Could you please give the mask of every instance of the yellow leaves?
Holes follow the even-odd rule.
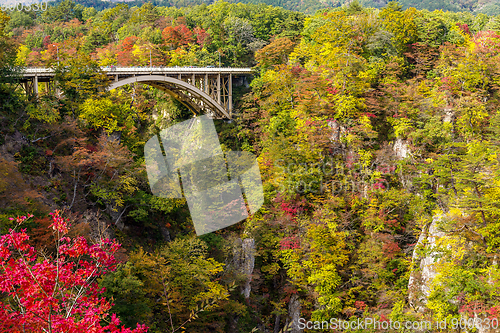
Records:
[[[403,137],[409,133],[413,128],[413,122],[411,119],[407,118],[400,117],[398,118],[388,117],[387,120],[392,126],[393,124],[395,136],[399,138]]]
[[[154,45],[148,44],[142,44],[140,45],[137,43],[133,45],[132,50],[132,54],[133,56],[139,64],[145,65],[150,63],[150,53],[153,46]]]
[[[350,41],[353,30],[354,23],[352,18],[348,17],[345,12],[341,11],[334,12],[329,12],[323,16],[324,24],[316,30],[312,37],[315,42],[322,44],[328,42],[334,43],[333,45],[342,47],[346,45]]]
[[[27,113],[31,118],[51,124],[55,123],[61,118],[59,110],[57,106],[57,102],[49,98],[42,97],[37,105],[30,104],[26,109]]]
[[[456,25],[452,25],[450,28],[449,34],[458,36],[461,38],[455,38],[454,40],[456,45],[459,46],[467,46],[468,49],[472,51],[475,49],[474,43],[471,40],[469,35],[467,34],[461,29]]]
[[[113,49],[107,48],[103,49],[97,49],[96,51],[96,55],[99,60],[99,65],[102,66],[108,66],[115,65],[117,64],[117,60],[116,53]]]
[[[362,149],[359,149],[358,151],[359,159],[363,167],[367,167],[370,165],[372,158],[373,160],[373,155],[370,151]]]
[[[500,179],[496,178],[498,179],[493,179],[492,182],[493,183],[492,187],[486,190],[485,193],[486,197],[489,199],[497,201],[500,201]]]
[[[375,61],[377,62],[372,62],[368,63],[365,70],[360,71],[358,77],[360,80],[364,80],[369,83],[372,84],[376,82],[376,81],[385,69],[386,65],[384,61]]]
[[[189,50],[180,47],[174,50],[169,52],[170,58],[169,66],[183,66],[190,65],[197,62],[196,53],[199,49],[199,45],[189,44]]]
[[[341,53],[345,53],[345,49],[342,47],[336,46],[332,43],[330,42],[326,42],[323,46],[319,54],[321,57],[334,56]]]
[[[416,40],[417,36],[417,27],[415,20],[419,14],[415,8],[409,8],[404,11],[397,10],[388,6],[381,10],[380,15],[387,30],[394,34],[393,40],[400,52],[404,46]]]
[[[460,116],[457,121],[457,126],[460,132],[466,137],[470,137],[484,130],[484,124],[488,116],[488,113],[484,104],[474,99],[468,97],[460,99],[459,104]]]
[[[208,257],[206,244],[200,238],[191,238],[177,239],[162,247],[160,251],[153,253],[147,253],[141,248],[137,251],[131,253],[129,262],[137,274],[144,283],[143,289],[151,299],[159,299],[159,303],[153,302],[156,311],[165,316],[173,316],[175,325],[182,325],[197,318],[200,312],[213,310],[220,306],[220,302],[229,299],[229,292],[233,287],[222,285],[216,277],[223,271],[223,264]]]
[[[138,179],[127,174],[120,176],[120,188],[123,193],[130,194],[134,193],[138,188]]]
[[[5,34],[5,29],[7,25],[10,20],[10,16],[5,13],[4,11],[0,10],[0,37],[3,37]]]
[[[289,55],[289,60],[291,64],[295,64],[300,63],[300,58],[304,58],[309,56],[309,48],[307,43],[302,38],[300,42]]]
[[[262,78],[266,85],[266,92],[271,93],[271,95],[269,98],[271,103],[275,103],[282,104],[290,102],[294,103],[293,102],[293,97],[295,90],[295,82],[293,75],[288,67],[282,66],[274,70],[270,70],[266,71]]]
[[[96,128],[101,128],[105,129],[107,133],[111,133],[115,131],[122,131],[124,130],[133,131],[134,129],[135,120],[144,119],[144,113],[130,106],[121,92],[113,92],[111,96],[98,99],[88,98],[80,107],[80,118],[88,122],[88,124]]]
[[[16,57],[16,62],[15,60],[16,65],[21,66],[26,66],[26,59],[29,54],[30,54],[31,50],[25,45],[21,44],[18,49]]]
[[[357,115],[358,111],[364,104],[362,100],[351,95],[335,94],[337,95],[330,95],[335,109],[335,118],[338,119],[353,118]]]
[[[463,213],[461,209],[456,207],[451,207],[449,210],[448,214],[449,216],[453,216],[457,217],[458,216],[462,216]]]
[[[318,258],[322,264],[325,263],[330,263],[338,265],[342,265],[347,262],[348,258],[346,254],[345,234],[337,230],[337,224],[331,224],[325,223],[328,225],[310,225],[307,235],[311,242],[311,249],[313,253],[318,251]],[[314,263],[318,264],[318,262],[314,255],[312,255],[310,260]]]
[[[81,112],[79,117],[86,120],[95,127],[99,128],[103,128],[109,133],[114,131],[119,130],[118,123],[116,116],[114,112],[116,108],[115,104],[108,98],[104,98],[100,99],[87,99],[80,108]]]

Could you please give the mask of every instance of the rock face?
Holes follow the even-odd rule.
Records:
[[[114,200],[109,200],[112,202],[107,202],[106,205],[106,211],[109,215],[114,224],[121,230],[123,230],[127,228],[122,220],[122,217],[125,212],[126,208],[117,206]]]
[[[395,154],[398,158],[406,158],[409,154],[409,149],[407,144],[403,139],[399,138],[397,138],[394,143],[393,150]]]
[[[102,239],[109,238],[111,239],[115,237],[113,230],[109,227],[104,219],[102,219],[99,213],[96,213],[88,209],[83,215],[82,223],[88,224],[90,228],[90,237],[94,242],[98,243]]]
[[[439,252],[436,247],[439,239],[450,236],[438,229],[439,223],[443,217],[442,215],[436,215],[433,219],[427,230],[423,230],[414,249],[412,260],[416,269],[411,273],[408,286],[409,293],[408,297],[410,305],[419,313],[424,313],[430,292],[430,286],[437,273],[435,267],[435,263],[439,262]],[[462,313],[460,317],[464,320],[468,320],[479,319],[475,322],[486,323],[487,316],[474,314],[474,317],[468,317],[466,313]],[[479,333],[489,333],[498,332],[498,328],[494,329],[492,328],[488,329],[477,326],[474,332]],[[425,247],[427,253],[423,256],[419,255],[419,251]],[[472,333],[472,330],[464,330],[465,333]],[[492,264],[497,265],[496,256]],[[421,331],[415,331],[420,333]],[[454,301],[451,302],[456,304]]]
[[[251,290],[252,273],[253,273],[255,261],[255,240],[250,238],[242,240],[238,238],[235,243],[234,250],[234,264],[237,271],[242,274],[246,276],[246,280],[242,289],[242,294],[246,297],[244,298],[249,298]]]
[[[293,294],[290,299],[288,310],[291,322],[291,331],[289,332],[296,333],[300,333],[304,331],[299,328],[299,322],[301,309],[301,305],[297,294]]]
[[[443,122],[448,122],[448,123],[453,121],[454,115],[454,110],[451,108],[446,108],[445,107],[444,112]]]
[[[339,142],[341,138],[345,136],[347,133],[347,131],[345,127],[338,124],[337,121],[333,120],[329,121],[328,120],[328,125],[331,129],[332,131],[332,135],[329,139],[333,142]]]
[[[410,304],[418,313],[423,311],[430,292],[429,286],[436,275],[434,264],[437,260],[436,258],[438,253],[431,250],[436,247],[436,243],[438,239],[445,236],[445,233],[438,230],[437,227],[438,222],[441,220],[442,216],[440,215],[434,217],[427,230],[424,230],[420,235],[417,244],[414,249],[412,260],[416,267],[420,267],[415,271],[413,271],[410,277],[408,286],[409,294],[409,300]],[[430,252],[424,257],[419,257],[418,250],[425,246]]]
[[[3,158],[8,161],[15,161],[14,154],[20,151],[24,145],[28,145],[29,143],[28,139],[21,134],[21,133],[17,131],[12,135],[5,135],[4,145],[0,145],[0,153]]]
[[[160,231],[162,235],[165,242],[170,242],[171,240],[170,232],[169,231],[167,227],[162,223],[160,226]]]

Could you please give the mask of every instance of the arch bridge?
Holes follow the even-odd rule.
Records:
[[[101,67],[110,80],[109,91],[125,85],[138,83],[145,84],[161,89],[194,111],[199,114],[207,114],[214,118],[222,118],[231,119],[233,112],[233,86],[247,85],[247,77],[252,74],[251,68],[224,68],[201,67]],[[19,83],[27,95],[38,97],[40,84],[45,84],[46,91],[55,91],[54,82],[54,71],[50,68],[26,68]]]

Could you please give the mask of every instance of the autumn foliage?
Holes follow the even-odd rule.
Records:
[[[29,237],[24,229],[16,231],[17,227],[33,215],[19,217],[15,220],[18,225],[0,238],[0,291],[4,294],[0,306],[0,332],[65,332],[118,332],[139,333],[147,331],[147,327],[138,324],[136,329],[119,328],[120,321],[115,314],[109,315],[111,305],[105,298],[98,296],[102,291],[97,287],[96,279],[106,273],[115,269],[116,261],[114,255],[121,245],[106,238],[97,244],[91,245],[82,237],[70,238],[66,236],[70,227],[65,219],[57,211],[51,214],[53,223],[49,226],[53,231],[56,244],[56,252],[52,257],[46,254],[39,256],[34,248],[28,244]]]

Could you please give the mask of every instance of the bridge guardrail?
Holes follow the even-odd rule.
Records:
[[[176,74],[180,72],[195,73],[197,72],[202,73],[217,73],[221,72],[229,74],[230,73],[252,73],[252,68],[216,67],[108,67],[104,66],[100,68],[106,72],[111,72],[117,74],[129,72],[146,73],[154,72],[161,73],[169,73]],[[24,74],[51,74],[55,72],[52,68],[36,67],[29,67],[24,70]]]

